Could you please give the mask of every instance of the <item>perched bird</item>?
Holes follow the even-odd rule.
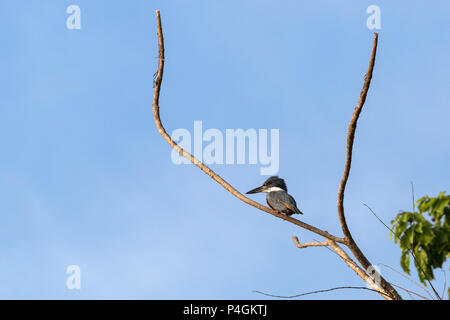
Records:
[[[293,214],[303,214],[297,207],[295,199],[287,193],[287,187],[284,180],[276,176],[272,176],[266,180],[262,186],[251,190],[246,193],[250,194],[262,192],[267,194],[266,199],[267,204],[274,210],[285,214],[289,216]]]

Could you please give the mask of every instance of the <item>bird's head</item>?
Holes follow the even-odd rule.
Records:
[[[251,190],[246,193],[247,194],[259,193],[261,192],[266,193],[276,191],[283,191],[287,192],[287,187],[283,179],[282,179],[277,176],[272,176],[266,180],[262,186]]]

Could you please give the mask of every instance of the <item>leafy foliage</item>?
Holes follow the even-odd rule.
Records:
[[[420,212],[400,212],[395,219],[391,221],[393,227],[389,237],[392,239],[393,234],[395,243],[399,243],[402,253],[400,262],[403,270],[410,275],[410,257],[413,255],[414,264],[419,275],[420,280],[424,285],[426,280],[430,280],[434,279],[433,269],[441,268],[443,264],[450,255],[450,195],[446,195],[444,190],[435,198],[427,196],[420,198],[415,204]],[[424,216],[427,214],[429,219]]]

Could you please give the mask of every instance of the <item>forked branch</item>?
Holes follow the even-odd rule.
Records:
[[[361,268],[347,255],[347,253],[334,242],[328,239],[327,238],[327,243],[346,263],[351,269],[355,271],[357,275],[361,277],[366,283],[370,285],[370,287],[381,294],[385,299],[389,300],[396,299],[395,296],[391,295],[387,290],[382,287],[377,283]]]
[[[345,188],[350,171],[353,143],[357,121],[366,97],[372,75],[375,57],[377,42],[377,34],[375,34],[374,46],[368,72],[367,72],[363,89],[361,93],[358,105],[355,109],[349,128],[347,143],[347,157],[344,174],[339,188],[338,201],[338,211],[342,229],[345,237],[343,238],[332,235],[325,231],[305,223],[292,217],[281,214],[248,198],[241,193],[207,166],[177,144],[166,131],[160,119],[160,109],[159,104],[160,92],[163,76],[165,59],[164,52],[164,41],[160,13],[158,9],[156,12],[157,20],[157,28],[159,55],[158,69],[154,77],[153,115],[158,131],[174,150],[194,164],[229,192],[242,201],[260,210],[301,227],[326,238],[328,245],[339,243],[347,245],[360,263],[366,270],[371,264],[365,257],[355,243],[351,235],[345,220],[343,204]],[[401,299],[393,287],[382,278],[381,283],[381,288],[375,290],[381,292],[386,298]],[[326,243],[320,243],[318,244],[308,244],[307,246],[322,246]],[[360,276],[363,276],[364,270],[362,270]],[[300,245],[306,248],[306,244]]]
[[[293,241],[297,248],[303,248],[312,247],[323,246],[327,246],[329,245],[325,242],[315,242],[305,243],[301,244],[299,241],[298,237],[294,236],[292,236]]]

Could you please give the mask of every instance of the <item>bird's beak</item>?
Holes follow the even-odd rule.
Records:
[[[263,192],[265,191],[265,187],[263,186],[256,188],[251,190],[245,193],[247,194],[251,194]]]

